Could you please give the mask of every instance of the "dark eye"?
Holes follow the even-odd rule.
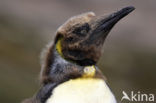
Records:
[[[79,27],[75,28],[76,29],[72,32],[75,34],[80,36],[84,36],[89,32],[90,28],[88,23],[85,23],[85,24]]]

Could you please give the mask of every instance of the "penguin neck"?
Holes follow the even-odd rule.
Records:
[[[93,60],[89,59],[80,60],[76,60],[66,59],[63,54],[62,52],[62,48],[61,44],[62,38],[60,38],[57,42],[55,48],[55,49],[58,54],[58,56],[59,54],[61,58],[62,56],[62,60],[63,59],[74,64],[81,66],[94,66],[95,64],[95,62]]]
[[[56,55],[55,59],[58,61],[61,61],[61,63],[65,64],[63,63],[68,64],[72,64],[77,65],[76,62],[75,62],[71,60],[65,59],[62,52],[61,53],[59,48],[59,50],[56,48],[55,47],[54,55]]]
[[[44,77],[42,81],[43,81],[44,84],[46,84],[50,82],[55,83],[61,83],[66,81],[70,79],[74,79],[84,77],[85,79],[85,77],[89,78],[87,77],[95,78],[93,77],[103,78],[103,77],[100,72],[100,71],[97,66],[91,65],[93,66],[84,66],[78,65],[67,60],[63,58],[62,57],[58,52],[56,48],[56,46],[54,46],[51,52],[52,54],[49,55],[49,59],[51,59],[47,65],[46,67],[47,67],[43,72],[43,77]]]
[[[54,67],[56,71],[56,68],[59,68],[56,66],[60,65],[60,69],[61,68],[67,69],[64,67],[70,66],[71,67],[72,66],[79,69],[80,72],[84,72],[82,73],[82,77],[94,77],[96,70],[97,67],[94,65],[85,66],[81,66],[77,64],[67,60],[62,57],[59,53],[57,49],[55,49],[54,55],[56,56],[54,61],[53,68],[54,70]]]
[[[83,61],[73,60],[67,59],[64,57],[62,51],[61,53],[61,48],[62,47],[58,46],[57,47],[58,43],[55,48],[55,52],[54,50],[55,55],[57,55],[56,59],[62,61],[62,63],[66,63],[73,64],[79,66],[87,67],[91,66],[95,66],[96,65],[92,65],[88,64],[87,66],[87,64],[83,65],[78,64],[81,63],[85,62],[85,59],[84,61],[82,60]],[[60,44],[60,43],[59,42],[59,44]],[[80,63],[77,63],[78,62]]]
[[[62,51],[61,44],[61,40],[61,39],[57,41],[59,42],[57,42],[54,50],[56,50],[54,52],[55,58],[53,66],[53,68],[59,68],[56,66],[60,65],[61,66],[65,66],[63,67],[59,67],[62,68],[67,69],[64,67],[70,66],[71,67],[72,66],[79,69],[78,71],[83,72],[83,75],[81,76],[86,77],[93,77],[95,75],[96,67],[95,65],[87,65],[83,66],[78,64],[77,61],[69,60],[64,58]]]
[[[72,64],[70,62],[62,57],[62,54],[61,56],[57,49],[55,49],[54,52],[54,54],[53,54],[55,57],[53,64],[53,66],[60,65],[67,65]]]

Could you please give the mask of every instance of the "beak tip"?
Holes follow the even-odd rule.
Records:
[[[129,6],[124,8],[123,9],[123,10],[131,12],[136,9],[135,8],[134,6]]]

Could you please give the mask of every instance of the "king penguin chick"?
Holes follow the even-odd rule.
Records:
[[[55,39],[53,44],[50,45],[46,53],[45,60],[42,67],[41,76],[41,84],[42,84],[40,89],[33,98],[25,100],[25,101],[21,103],[116,103],[116,100],[113,94],[107,85],[104,76],[96,65],[97,62],[101,56],[101,52],[102,46],[106,37],[114,25],[121,19],[127,15],[134,10],[134,7],[126,7],[112,14],[105,16],[98,17],[92,12],[85,13],[71,18],[65,23],[57,30]]]

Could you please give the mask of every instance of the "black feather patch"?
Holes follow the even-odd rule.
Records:
[[[74,29],[73,33],[79,36],[86,36],[90,29],[89,25],[90,24],[86,23],[85,24],[81,26]]]

